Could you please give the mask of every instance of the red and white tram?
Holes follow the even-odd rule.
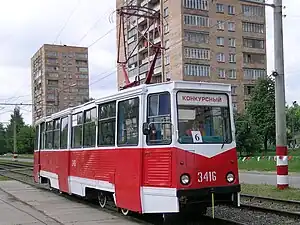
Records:
[[[240,189],[231,96],[231,88],[229,84],[176,81],[163,83],[143,85],[123,90],[111,96],[98,99],[79,106],[67,109],[42,119],[36,123],[36,148],[34,158],[34,182],[47,183],[52,187],[66,193],[87,197],[97,193],[100,204],[103,208],[109,195],[117,206],[126,215],[129,211],[143,213],[175,213],[183,211],[190,211],[203,212],[209,205],[221,203],[239,205],[239,195]]]

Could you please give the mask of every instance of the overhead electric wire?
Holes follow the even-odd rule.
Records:
[[[58,38],[59,38],[63,31],[66,27],[71,18],[75,12],[80,3],[81,0],[78,0],[77,4],[75,6],[71,12],[69,16],[59,32],[58,33],[54,42],[55,44]]]

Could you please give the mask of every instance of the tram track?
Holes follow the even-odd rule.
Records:
[[[268,212],[272,211],[274,213],[279,215],[291,217],[300,218],[300,201],[287,200],[277,199],[266,197],[251,195],[246,194],[242,194],[241,197],[241,207],[264,212]]]

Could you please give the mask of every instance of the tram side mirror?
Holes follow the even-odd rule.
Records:
[[[143,134],[145,135],[149,135],[150,133],[149,124],[146,122],[144,123],[143,124],[142,130],[143,128]]]

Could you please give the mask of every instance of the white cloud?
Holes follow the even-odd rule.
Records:
[[[0,47],[1,51],[0,58],[0,102],[6,101],[12,103],[22,102],[31,103],[30,76],[30,59],[35,52],[45,43],[53,43],[58,33],[75,7],[75,11],[58,39],[58,43],[70,45],[78,45],[89,46],[99,38],[115,27],[115,23],[110,21],[112,14],[115,9],[115,0],[103,1],[105,0],[90,0],[86,1],[68,0],[60,1],[62,0],[29,0],[25,1],[17,0],[6,1],[0,8]],[[90,78],[91,88],[91,97],[96,98],[116,91],[116,77],[114,71],[116,67],[116,31],[114,30],[100,40],[95,44],[89,48]],[[297,25],[300,21],[300,17],[297,11],[300,6],[300,0],[289,0],[284,2],[286,5],[284,12],[287,16],[284,19],[284,46],[285,56],[286,88],[286,99],[289,104],[294,100],[300,101],[300,94],[298,86],[299,79],[298,74],[299,65],[298,58],[300,33],[297,29]],[[268,74],[273,70],[273,13],[271,8],[267,8],[267,48]],[[14,109],[11,107],[0,108],[0,121],[7,121],[10,116],[6,111]],[[27,122],[31,123],[31,107],[22,106],[22,112]],[[100,79],[109,73],[113,74],[105,79]],[[89,33],[81,40],[87,32]]]

